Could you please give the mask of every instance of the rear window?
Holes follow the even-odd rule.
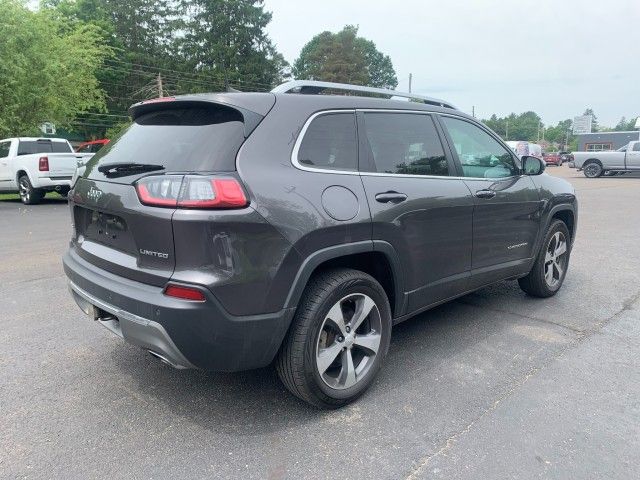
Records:
[[[44,153],[72,153],[72,149],[67,142],[54,141],[48,140],[35,140],[31,141],[19,141],[17,155],[24,155]]]
[[[218,104],[159,109],[143,114],[134,121],[132,125],[100,149],[87,165],[87,177],[92,178],[103,178],[97,167],[104,164],[128,162],[162,165],[165,172],[192,172],[235,171],[235,156],[244,140],[244,127],[242,114],[238,111]]]

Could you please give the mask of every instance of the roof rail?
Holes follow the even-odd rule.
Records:
[[[290,93],[313,94],[319,94],[326,90],[339,90],[358,93],[358,92],[385,95],[391,97],[400,97],[431,105],[454,109],[456,109],[453,105],[448,102],[438,99],[412,93],[395,91],[387,89],[348,84],[305,80],[295,80],[281,84],[270,91],[273,93]]]

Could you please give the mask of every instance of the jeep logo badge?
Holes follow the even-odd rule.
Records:
[[[103,194],[103,192],[97,188],[96,189],[93,185],[87,194],[87,197],[92,200],[97,202],[99,199]]]

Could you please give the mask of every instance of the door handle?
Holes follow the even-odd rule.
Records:
[[[495,197],[496,193],[494,190],[484,189],[482,190],[476,191],[475,196],[478,198],[489,199]]]
[[[400,193],[393,191],[387,191],[389,192],[380,193],[376,194],[375,198],[377,202],[384,203],[400,203],[408,198],[406,194]]]

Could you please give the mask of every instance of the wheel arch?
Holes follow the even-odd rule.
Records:
[[[371,275],[381,284],[388,296],[392,312],[392,317],[395,318],[403,314],[406,308],[406,302],[399,256],[391,244],[383,241],[364,241],[332,246],[318,251],[308,257],[302,264],[297,273],[285,302],[285,308],[296,307],[311,277],[317,272],[331,268],[351,268],[362,271]]]

